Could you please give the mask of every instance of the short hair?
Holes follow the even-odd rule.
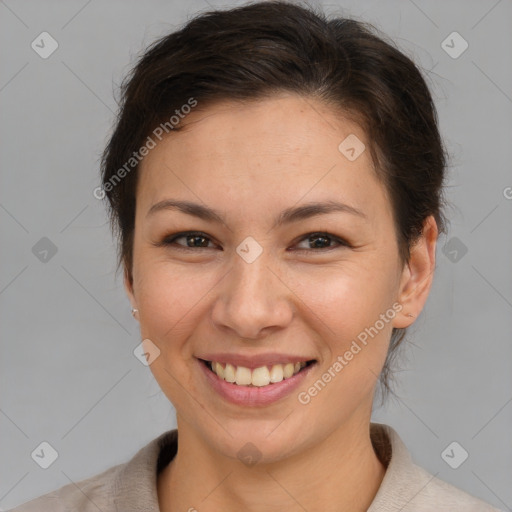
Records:
[[[159,39],[149,46],[123,81],[120,88],[119,112],[113,132],[102,156],[102,186],[108,202],[111,229],[118,242],[117,271],[122,266],[132,280],[133,244],[139,160],[132,158],[160,125],[169,133],[183,129],[184,122],[172,123],[171,118],[193,99],[202,109],[221,101],[247,101],[265,99],[282,92],[289,92],[321,101],[349,119],[356,121],[366,134],[375,172],[388,194],[391,204],[401,262],[405,264],[410,256],[410,249],[422,234],[424,219],[434,215],[440,233],[446,233],[443,190],[447,155],[439,133],[436,109],[428,87],[418,67],[370,23],[340,17],[329,19],[320,10],[283,1],[266,1],[247,4],[227,10],[213,10],[201,13],[187,22],[182,28]],[[385,394],[390,391],[391,363],[407,331],[394,327],[386,360],[380,376],[381,387]]]

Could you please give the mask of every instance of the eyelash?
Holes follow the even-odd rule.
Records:
[[[211,241],[210,237],[204,233],[199,231],[189,231],[185,232],[182,232],[171,235],[167,235],[162,241],[155,244],[157,246],[172,247],[174,249],[186,251],[194,251],[198,249],[209,249],[209,247],[188,247],[174,244],[177,239],[189,236],[196,236],[205,238]],[[297,243],[298,243],[313,237],[322,237],[330,239],[339,244],[338,246],[313,249],[298,249],[297,252],[324,252],[343,247],[349,248],[353,247],[347,241],[328,232],[311,232],[300,238]]]

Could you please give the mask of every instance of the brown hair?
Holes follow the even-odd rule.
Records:
[[[440,233],[446,232],[446,220],[443,214],[443,183],[447,156],[438,130],[436,110],[427,85],[416,65],[372,26],[367,23],[344,18],[327,19],[322,12],[283,1],[266,1],[248,4],[228,10],[213,10],[198,15],[179,30],[162,37],[147,48],[121,86],[120,109],[114,130],[102,157],[102,186],[108,202],[111,227],[118,240],[118,271],[122,264],[131,280],[138,162],[134,155],[145,143],[158,126],[167,126],[166,131],[179,131],[185,123],[170,126],[169,119],[193,100],[203,109],[216,102],[228,100],[247,101],[265,98],[279,92],[290,92],[318,99],[357,121],[367,135],[374,167],[388,194],[392,205],[401,260],[407,263],[410,248],[422,233],[424,219],[434,215]],[[389,351],[380,379],[384,392],[389,391],[390,365],[407,330],[394,328],[392,333]]]

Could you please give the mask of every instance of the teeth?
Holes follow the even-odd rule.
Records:
[[[243,386],[250,386],[261,387],[280,382],[284,379],[290,378],[306,366],[306,362],[279,364],[272,365],[270,368],[266,366],[259,367],[251,371],[251,369],[241,366],[236,367],[228,363],[224,365],[218,362],[211,362],[212,371],[218,375],[218,377],[228,382]]]
[[[268,385],[270,382],[270,374],[268,368],[266,366],[257,368],[252,371],[252,385],[260,387]]]
[[[224,372],[224,377],[222,377],[217,371],[217,375],[222,378],[228,382],[232,383],[235,382],[236,378],[235,373],[235,369],[232,365],[228,363],[225,367]],[[217,365],[219,364],[218,362]]]
[[[213,370],[219,377],[224,378],[225,374],[224,369],[221,364],[217,362],[213,362],[212,365]]]
[[[275,383],[281,382],[283,379],[283,366],[280,364],[276,365],[273,365],[270,372],[270,382]]]
[[[235,378],[236,376],[236,384],[241,385],[248,385],[252,383],[251,374],[251,370],[245,367],[239,366],[236,369]]]
[[[288,378],[292,377],[294,373],[294,368],[295,368],[293,363],[287,363],[283,368],[283,376],[285,379]]]

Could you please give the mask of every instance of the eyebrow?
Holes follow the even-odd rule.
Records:
[[[300,206],[287,208],[281,212],[275,220],[272,229],[287,224],[319,215],[337,212],[352,214],[367,220],[367,215],[359,209],[343,203],[335,201],[328,201],[324,202],[312,202]],[[146,217],[151,216],[160,211],[165,210],[177,210],[189,215],[197,217],[207,221],[226,224],[222,213],[211,208],[194,202],[180,200],[166,199],[154,204],[147,212]]]

